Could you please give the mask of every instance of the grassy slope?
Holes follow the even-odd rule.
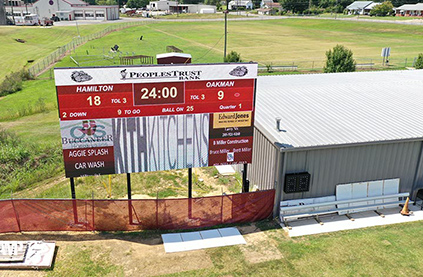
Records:
[[[18,71],[28,64],[27,60],[39,60],[72,40],[72,38],[77,36],[77,31],[75,27],[57,27],[53,26],[52,28],[33,27],[21,26],[0,26],[0,43],[2,51],[0,53],[0,80],[2,80],[7,73]],[[108,27],[108,24],[102,24],[100,25],[87,25],[79,26],[79,30],[82,37],[102,30]],[[26,41],[26,43],[20,43],[15,41],[15,39],[22,39]]]

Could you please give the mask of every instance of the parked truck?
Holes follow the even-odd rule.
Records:
[[[46,26],[52,26],[54,21],[48,18],[44,17],[40,19],[37,14],[30,14],[22,17],[15,16],[17,17],[13,18],[15,19],[15,25],[24,26],[39,26],[37,25]]]

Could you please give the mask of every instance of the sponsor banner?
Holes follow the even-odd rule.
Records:
[[[66,177],[76,177],[86,175],[111,174],[115,174],[114,159],[113,146],[109,147],[84,148],[74,149],[67,149],[63,150],[64,161],[65,167]]]
[[[96,147],[100,147],[113,146],[113,140],[111,119],[98,119],[94,120],[83,120],[61,121],[60,126],[62,142],[62,149],[92,148]]]
[[[164,66],[160,65],[140,66],[126,66],[97,68],[57,68],[54,70],[56,86],[66,86],[78,84],[85,85],[89,84],[92,85],[134,83],[161,82],[190,81],[222,80],[231,78],[238,79],[254,79],[257,75],[257,63],[238,63],[236,64],[212,64],[168,65]]]
[[[118,119],[112,119],[113,129],[115,161],[115,169],[116,173],[134,172],[155,171],[208,166],[209,121],[209,114],[198,114],[194,115],[160,116],[136,118]]]
[[[209,165],[219,165],[238,164],[251,163],[252,157],[252,153],[253,137],[241,137],[239,138],[231,138],[215,139],[211,139],[209,143]]]
[[[223,128],[244,127],[248,127],[252,126],[252,114],[251,110],[246,112],[242,112],[222,113],[217,113],[213,114],[213,128],[217,129],[218,128]]]

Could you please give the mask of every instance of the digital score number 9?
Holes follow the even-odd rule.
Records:
[[[217,95],[218,93],[218,100],[222,100],[224,97],[224,93],[221,89],[220,91],[218,91]]]

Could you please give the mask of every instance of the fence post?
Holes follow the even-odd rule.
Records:
[[[408,66],[407,65],[407,58],[405,58],[405,63],[404,67]]]
[[[71,191],[73,207],[74,219],[75,224],[78,224],[78,215],[77,210],[76,195],[75,188],[74,179],[72,176],[70,179]]]
[[[92,190],[92,230],[94,233],[95,229],[95,213],[94,202],[95,204],[94,199],[94,193]]]
[[[18,226],[19,232],[22,232],[19,219],[19,216],[14,204],[13,199],[13,193],[11,190],[11,201],[14,212],[15,218]]]

